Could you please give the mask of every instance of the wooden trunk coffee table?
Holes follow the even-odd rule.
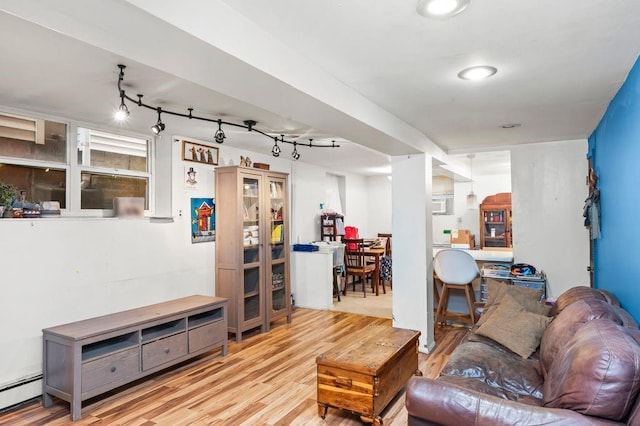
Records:
[[[353,342],[339,346],[317,357],[317,400],[319,414],[324,420],[328,407],[340,408],[360,414],[361,420],[376,425],[382,425],[380,414],[412,375],[423,375],[418,369],[418,339],[421,332],[385,326],[370,325],[354,336]]]

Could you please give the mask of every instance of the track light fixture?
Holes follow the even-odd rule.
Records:
[[[221,144],[223,143],[226,136],[224,132],[221,127],[222,123],[222,120],[218,119],[218,130],[215,132],[214,137],[215,142]]]
[[[275,143],[274,145],[271,152],[274,157],[279,157],[281,152],[281,148],[278,145],[278,140],[277,136],[273,138]],[[285,135],[281,135],[282,138]]]
[[[157,135],[161,133],[165,128],[165,126],[163,122],[162,124],[161,117],[162,110],[159,106],[157,109],[158,117],[157,123],[151,127],[152,132]]]
[[[130,114],[128,108],[124,102],[124,91],[121,91],[121,102],[115,114],[115,119],[118,121],[122,121],[126,119]]]
[[[123,65],[117,65],[120,69],[118,85],[120,98],[120,104],[118,108],[115,113],[115,119],[118,121],[122,121],[126,119],[130,114],[129,110],[124,101],[125,97],[125,91],[120,88],[120,84],[124,77],[123,69],[126,67]]]
[[[300,158],[300,154],[297,151],[297,142],[293,142],[294,148],[291,154],[294,160],[298,160]]]
[[[255,128],[257,122],[253,120],[244,120],[242,124],[225,121],[221,119],[210,118],[193,115],[193,108],[188,108],[188,114],[179,112],[171,111],[142,102],[143,94],[137,94],[137,99],[128,96],[122,86],[124,79],[124,73],[125,65],[118,64],[119,72],[117,87],[120,99],[120,105],[116,112],[116,117],[120,120],[125,120],[130,114],[126,104],[125,100],[129,101],[140,107],[157,111],[158,117],[157,123],[151,127],[152,132],[157,135],[165,130],[165,125],[161,120],[162,113],[174,116],[210,122],[218,124],[218,128],[214,134],[214,140],[218,143],[223,143],[226,138],[222,125],[244,128],[249,131],[253,131],[275,140],[275,144],[272,150],[272,154],[276,157],[280,155],[281,149],[277,142],[294,145],[294,150],[292,155],[296,160],[301,157],[296,148],[299,145],[311,148],[337,148],[341,146],[332,141],[332,145],[318,144],[313,144],[311,138],[308,144],[295,141],[285,140],[283,134],[279,139],[261,130]]]

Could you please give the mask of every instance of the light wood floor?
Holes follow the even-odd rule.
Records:
[[[361,425],[359,417],[343,410],[329,409],[324,423],[317,413],[316,394],[316,356],[343,342],[356,338],[368,323],[392,325],[389,319],[339,312],[298,309],[294,312],[292,324],[276,323],[270,332],[249,337],[239,344],[229,341],[229,355],[221,357],[218,350],[181,366],[142,380],[111,394],[107,394],[83,404],[82,419],[72,424],[77,425],[312,425]],[[0,415],[0,425],[71,425],[68,403],[58,400],[51,408],[43,408],[39,400]],[[419,368],[426,377],[436,377],[448,357],[467,329],[447,327],[436,331],[437,348],[431,355],[419,354]],[[407,417],[403,389],[382,413],[385,425],[405,425]]]

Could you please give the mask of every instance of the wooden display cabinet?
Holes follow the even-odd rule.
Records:
[[[512,248],[512,216],[511,193],[499,193],[494,195],[486,197],[480,205],[480,244],[481,248]]]
[[[216,295],[229,299],[229,332],[234,334],[237,342],[241,341],[243,331],[259,328],[263,331],[269,331],[272,322],[284,318],[291,323],[291,307],[289,261],[289,232],[287,186],[287,174],[266,170],[230,166],[215,168],[216,205]]]

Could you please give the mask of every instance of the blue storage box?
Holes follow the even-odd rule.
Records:
[[[318,251],[319,247],[315,245],[311,244],[294,244],[293,246],[293,250],[296,251],[302,251],[309,252]]]

